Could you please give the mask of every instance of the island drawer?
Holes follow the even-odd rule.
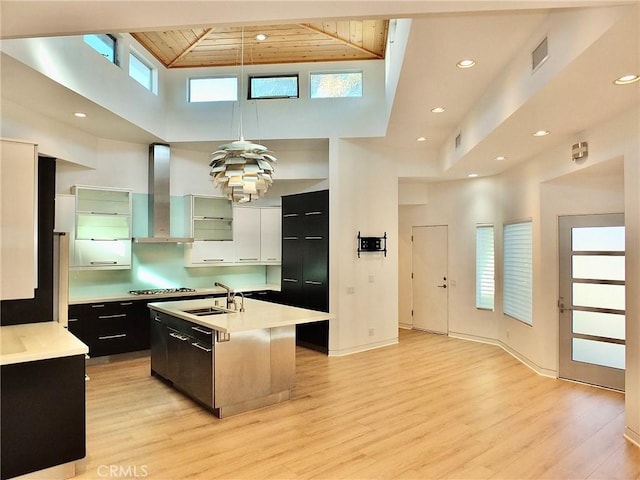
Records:
[[[210,328],[182,319],[177,318],[163,313],[162,312],[152,311],[151,316],[152,320],[158,321],[164,324],[171,329],[189,336],[195,339],[199,343],[209,346],[213,345],[215,336],[214,330]]]

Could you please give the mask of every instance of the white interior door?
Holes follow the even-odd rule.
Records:
[[[624,390],[625,357],[625,238],[624,215],[592,215],[559,217],[560,260],[559,337],[559,377],[621,390]]]
[[[412,278],[413,328],[443,334],[448,334],[448,283],[447,279],[448,237],[448,231],[447,226],[428,226],[424,227],[413,227],[412,244]]]

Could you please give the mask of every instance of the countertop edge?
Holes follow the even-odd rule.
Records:
[[[207,300],[184,300],[168,302],[154,302],[147,304],[149,308],[224,333],[237,333],[260,329],[274,328],[334,319],[335,315],[330,313],[271,303],[253,299],[246,299],[246,311],[206,316],[198,316],[189,314],[175,308],[178,303],[190,308],[197,308],[204,305]],[[268,318],[269,312],[274,316],[276,311],[284,311],[291,315],[287,318],[275,317]]]
[[[0,351],[0,366],[58,358],[88,354],[88,347],[59,323],[51,321],[43,322],[5,326],[0,327],[0,334],[2,338],[2,349],[6,347],[22,348],[22,351],[7,353]]]

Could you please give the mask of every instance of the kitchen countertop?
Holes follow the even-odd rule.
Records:
[[[85,297],[81,297],[69,298],[68,305],[83,304],[98,302],[120,301],[143,300],[181,297],[205,295],[225,295],[227,291],[219,287],[210,287],[208,288],[198,288],[191,292],[181,292],[157,294],[140,295],[136,295],[125,292],[119,294],[115,294],[103,296]],[[232,288],[233,291],[245,293],[250,292],[267,290],[280,291],[280,286],[275,284],[260,284],[258,285],[248,285],[236,288]]]
[[[57,322],[49,321],[44,322],[5,326],[0,327],[0,365],[5,365],[84,354],[88,354],[88,347]]]
[[[286,326],[327,320],[335,318],[333,314],[261,301],[248,298],[244,300],[245,312],[232,312],[225,314],[219,314],[199,316],[183,312],[186,310],[214,306],[214,299],[183,300],[167,302],[154,302],[148,304],[149,308],[225,333],[230,333]]]

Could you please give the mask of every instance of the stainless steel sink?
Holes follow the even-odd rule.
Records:
[[[199,308],[186,310],[182,310],[186,313],[198,316],[204,316],[222,314],[234,313],[233,311],[224,309],[217,307],[203,307]]]

